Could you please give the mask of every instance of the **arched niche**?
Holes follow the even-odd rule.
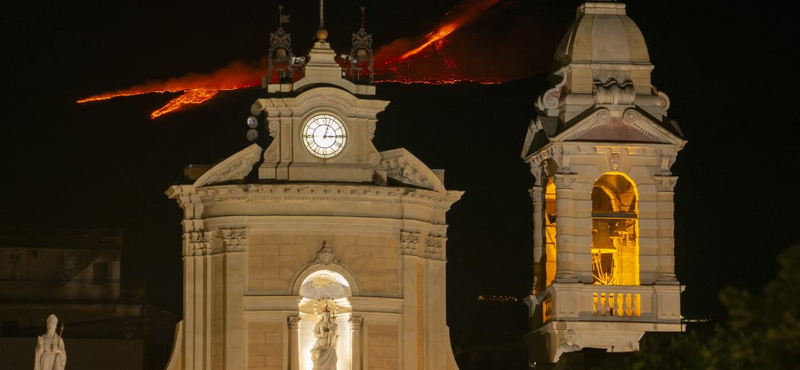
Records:
[[[328,264],[318,263],[308,265],[307,267],[298,271],[293,278],[291,286],[292,286],[292,295],[301,295],[300,291],[303,284],[309,277],[320,271],[329,271],[338,274],[347,284],[348,296],[359,296],[362,290],[360,282],[352,271],[348,268],[338,263],[330,263]]]
[[[332,320],[336,325],[337,338],[336,342],[337,370],[350,370],[352,362],[352,336],[350,322],[352,315],[352,307],[349,299],[352,295],[352,289],[350,281],[339,270],[343,269],[337,265],[322,265],[312,269],[303,274],[303,278],[295,281],[295,292],[299,295],[298,308],[300,319],[298,326],[298,361],[301,370],[313,370],[312,350],[317,340],[314,330],[324,311],[332,312]]]
[[[636,185],[629,176],[621,172],[607,172],[595,181],[592,190],[592,267],[593,283],[600,285],[639,285],[639,278],[638,203],[639,197]]]

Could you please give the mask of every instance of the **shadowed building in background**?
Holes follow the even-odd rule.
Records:
[[[47,318],[50,314],[56,314],[70,357],[68,368],[107,366],[132,369],[155,369],[165,362],[177,319],[175,315],[145,303],[145,287],[142,282],[121,280],[120,275],[123,235],[122,230],[112,229],[88,230],[41,230],[0,228],[0,315],[2,322],[0,337],[0,357],[11,368],[31,367],[32,351],[36,344],[36,336],[44,332]],[[124,364],[104,361],[117,358],[125,359]]]
[[[589,1],[577,8],[577,18],[562,40],[554,58],[554,86],[540,96],[536,104],[538,116],[530,125],[522,154],[537,182],[531,190],[534,216],[534,289],[528,300],[531,333],[527,336],[532,362],[556,362],[562,353],[589,347],[600,348],[613,352],[637,350],[644,332],[681,331],[680,294],[683,290],[674,273],[674,250],[673,191],[677,179],[669,170],[686,142],[676,122],[668,118],[669,98],[650,84],[650,74],[653,69],[642,33],[625,12],[625,4]]]

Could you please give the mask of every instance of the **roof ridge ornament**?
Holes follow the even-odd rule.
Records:
[[[361,7],[361,26],[358,32],[352,34],[352,46],[350,55],[344,55],[349,63],[348,73],[354,82],[360,80],[361,72],[365,69],[368,71],[369,83],[374,83],[374,56],[372,48],[372,34],[366,32],[365,27],[365,7]]]
[[[291,81],[293,78],[293,68],[292,68],[294,56],[291,47],[291,34],[285,32],[282,27],[283,23],[290,23],[289,19],[290,15],[286,15],[282,14],[283,6],[279,4],[279,25],[275,33],[270,33],[270,46],[268,56],[268,70],[267,74],[264,78],[263,83],[264,87],[271,83],[273,71],[277,68],[280,72],[279,82]]]

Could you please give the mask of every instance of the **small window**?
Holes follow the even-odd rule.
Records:
[[[106,284],[109,280],[109,264],[106,262],[99,262],[93,264],[93,282],[97,284]]]

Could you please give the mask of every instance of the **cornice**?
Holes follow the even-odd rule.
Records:
[[[449,191],[441,193],[432,190],[411,188],[395,187],[363,186],[335,184],[251,184],[233,185],[218,185],[195,188],[189,185],[171,187],[167,192],[170,198],[177,199],[181,203],[192,201],[192,203],[202,202],[203,204],[234,201],[255,202],[288,202],[297,201],[359,203],[365,202],[395,204],[411,204],[427,206],[446,210],[464,194],[459,191]]]

